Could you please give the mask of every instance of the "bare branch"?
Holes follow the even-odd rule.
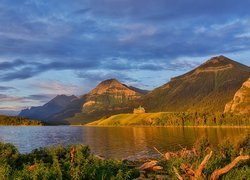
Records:
[[[183,179],[182,175],[181,177],[178,171],[174,166],[173,169],[176,175],[179,180],[183,180]]]
[[[215,170],[212,174],[211,176],[211,180],[215,180],[219,179],[220,176],[226,173],[231,170],[234,166],[236,166],[237,163],[242,160],[248,160],[250,157],[249,155],[247,155],[245,156],[241,155],[239,156],[232,161],[231,163],[220,169]]]
[[[196,169],[195,177],[197,178],[201,176],[202,172],[210,158],[211,158],[213,151],[212,151],[207,155],[206,155],[204,159],[201,163],[197,170]]]

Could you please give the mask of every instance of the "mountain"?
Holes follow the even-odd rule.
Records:
[[[136,88],[123,84],[115,79],[108,79],[100,83],[93,89],[88,93],[83,95],[78,98],[73,100],[66,106],[61,110],[51,115],[47,118],[51,123],[58,124],[74,124],[85,123],[94,119],[100,118],[104,116],[116,114],[123,112],[128,112],[132,111],[133,107],[135,107],[130,104],[135,100],[141,98],[141,96],[147,92],[147,91]]]
[[[233,100],[226,104],[224,112],[236,113],[243,114],[249,114],[250,112],[250,78],[248,78],[248,80],[244,82],[240,89],[235,93]]]
[[[214,112],[218,111],[223,112],[226,103],[230,101],[233,97],[235,93],[241,86],[243,82],[247,80],[250,76],[250,69],[249,67],[232,60],[224,56],[218,56],[210,59],[203,64],[191,71],[183,75],[173,78],[169,82],[145,95],[141,101],[141,104],[147,109],[145,110],[150,112],[169,111],[185,111]]]
[[[78,98],[74,99],[66,106],[61,110],[60,111],[55,113],[51,115],[47,118],[50,123],[55,124],[70,124],[66,119],[74,117],[76,113],[80,113],[82,109],[82,105],[86,102],[86,95],[83,95]]]
[[[86,102],[83,104],[82,111],[84,113],[92,113],[98,111],[104,110],[105,111],[110,111],[122,109],[126,109],[127,107],[123,105],[126,104],[133,100],[138,99],[140,98],[142,94],[136,91],[131,89],[127,86],[119,82],[118,80],[114,79],[109,79],[104,81],[97,85],[98,86],[88,93]]]
[[[32,108],[22,110],[19,114],[19,116],[26,117],[33,119],[43,120],[45,121],[52,115],[64,109],[68,105],[75,99],[77,99],[77,97],[73,95],[71,96],[62,95],[58,95],[47,103],[42,106],[34,107],[30,107]]]

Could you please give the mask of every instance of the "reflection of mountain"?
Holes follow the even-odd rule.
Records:
[[[88,144],[95,154],[101,155],[107,157],[114,157],[120,159],[124,158],[129,159],[147,157],[151,157],[159,155],[152,147],[156,147],[162,152],[179,150],[181,146],[191,148],[196,140],[206,135],[213,146],[219,144],[226,139],[230,139],[232,143],[236,144],[248,133],[248,129],[236,128],[188,128],[174,127],[170,128],[148,127],[128,127],[124,128],[118,127],[113,128],[105,127],[101,128],[97,127],[82,127],[82,134],[83,144]]]

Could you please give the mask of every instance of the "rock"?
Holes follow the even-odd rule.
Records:
[[[248,78],[248,80],[244,82],[242,86],[235,94],[233,100],[226,104],[224,112],[227,113],[232,113],[245,114],[250,113],[250,78]]]

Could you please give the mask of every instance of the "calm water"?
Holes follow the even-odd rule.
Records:
[[[154,146],[163,152],[165,151],[176,150],[183,146],[191,147],[197,138],[206,135],[214,146],[225,139],[229,138],[231,142],[236,143],[243,137],[250,132],[250,128],[197,128],[157,127],[90,127],[68,126],[59,126],[13,127],[0,126],[0,141],[12,143],[18,147],[20,152],[24,153],[29,152],[36,148],[53,145],[61,144],[65,145],[70,144],[80,143],[91,146],[90,147],[93,153],[107,157],[116,158],[127,158],[129,159],[147,157],[157,155],[157,154],[153,149]]]

